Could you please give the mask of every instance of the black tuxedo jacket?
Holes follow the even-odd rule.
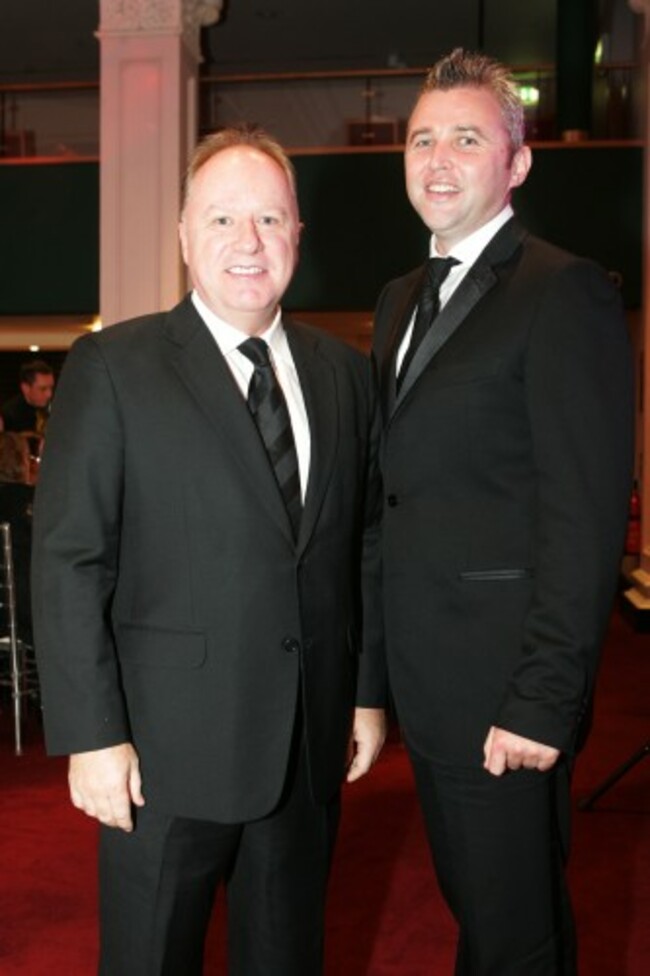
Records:
[[[376,311],[374,357],[380,378],[384,429],[382,461],[386,502],[383,536],[384,613],[391,684],[407,739],[425,756],[462,765],[483,763],[482,744],[493,724],[569,752],[575,749],[591,698],[599,651],[617,582],[630,486],[633,432],[631,361],[619,297],[601,269],[526,234],[514,218],[497,233],[451,298],[420,347],[395,398],[395,354],[414,308],[422,268],[386,285]]]
[[[368,626],[362,654],[360,642],[361,570],[369,593],[376,570],[379,497],[376,473],[376,413],[369,366],[362,355],[315,329],[284,322],[304,395],[311,432],[311,467],[299,540],[294,544],[288,517],[257,429],[224,359],[189,298],[171,311],[123,323],[74,343],[60,378],[36,494],[33,580],[36,647],[43,689],[45,727],[49,751],[60,754],[92,750],[132,740],[140,756],[145,798],[176,814],[235,823],[261,817],[275,805],[282,789],[301,682],[313,794],[324,802],[341,784],[353,704],[382,705],[384,690],[379,644]]]

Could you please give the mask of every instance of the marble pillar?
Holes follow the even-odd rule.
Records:
[[[187,286],[179,250],[177,229],[183,173],[197,134],[197,97],[200,27],[218,21],[223,0],[100,0],[100,23],[97,35],[101,47],[100,108],[100,314],[103,325],[175,305]]]

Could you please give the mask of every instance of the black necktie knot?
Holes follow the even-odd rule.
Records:
[[[437,292],[451,270],[453,266],[459,263],[454,257],[432,257],[427,261],[426,274],[429,282],[432,288]]]
[[[269,347],[265,340],[258,337],[250,337],[238,346],[239,351],[249,359],[255,367],[271,366],[270,360]]]

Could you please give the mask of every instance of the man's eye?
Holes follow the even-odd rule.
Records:
[[[279,219],[275,216],[271,215],[264,215],[259,219],[259,223],[265,226],[271,226],[275,225],[279,223]]]
[[[479,144],[476,136],[465,135],[458,138],[458,145],[462,147],[471,147]]]
[[[225,216],[214,216],[211,221],[212,224],[218,226],[228,226],[230,223],[230,219]]]

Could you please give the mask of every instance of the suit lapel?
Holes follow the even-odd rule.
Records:
[[[292,532],[287,511],[263,445],[246,404],[225,360],[209,330],[198,314],[190,298],[186,297],[168,316],[164,329],[170,360],[184,385],[222,442],[226,444],[233,458],[234,463],[238,465],[258,496],[261,505],[293,542]]]
[[[414,311],[426,266],[422,265],[416,272],[409,276],[410,282],[405,289],[403,303],[394,318],[394,323],[387,343],[386,352],[380,368],[379,386],[381,393],[381,405],[384,419],[389,418],[394,409],[396,400],[396,359],[398,350]]]
[[[497,267],[510,259],[525,235],[525,231],[514,217],[501,228],[480,255],[439,315],[418,349],[402,382],[399,395],[394,402],[393,412],[399,407],[433,358],[448,341],[480,300],[498,281]]]
[[[462,323],[483,295],[496,283],[497,277],[492,268],[479,258],[469,271],[442,311],[435,320],[434,326],[430,328],[420,345],[403,380],[395,404],[397,408],[435,355],[449,339]]]
[[[318,336],[301,328],[286,318],[284,324],[301,387],[307,413],[310,431],[311,450],[310,469],[298,544],[299,552],[304,549],[315,528],[333,471],[339,436],[339,416],[336,380],[332,365],[322,353]]]

